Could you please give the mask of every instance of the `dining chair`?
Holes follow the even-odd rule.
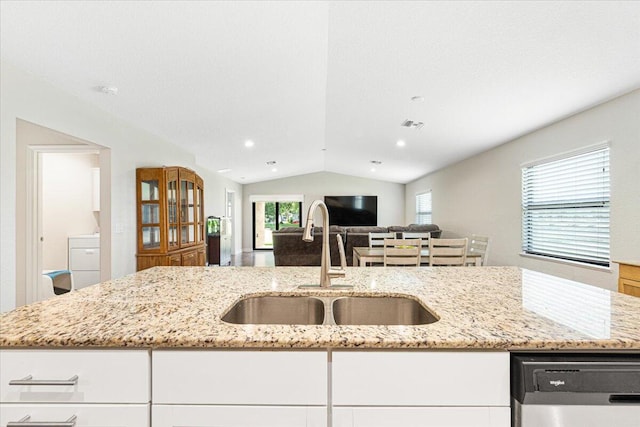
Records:
[[[468,254],[480,254],[480,265],[485,266],[487,261],[488,247],[489,241],[489,237],[475,234],[472,234],[468,250]],[[467,258],[466,262],[468,266],[469,265],[475,265],[475,260]]]
[[[421,241],[421,245],[423,249],[428,249],[429,245],[428,242],[430,238],[431,234],[432,233],[426,232],[403,232],[401,233],[402,239],[420,239]]]
[[[431,238],[429,241],[429,266],[466,266],[466,255],[468,242],[468,238],[445,239]]]
[[[420,265],[421,239],[402,239],[388,238],[383,241],[384,253],[384,266],[399,265],[407,265],[419,267]]]
[[[378,232],[369,232],[369,248],[380,247],[384,247],[384,239],[391,238],[396,238],[396,234],[393,232],[384,233]]]
[[[402,232],[401,236],[404,239],[421,239],[421,245],[423,250],[428,250],[429,246],[429,240],[431,236],[431,232]],[[421,265],[428,266],[428,257],[421,258]]]

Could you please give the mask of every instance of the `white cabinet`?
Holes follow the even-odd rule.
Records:
[[[327,422],[328,381],[326,351],[245,351],[221,350],[205,351],[189,350],[185,351],[159,350],[153,352],[153,372],[152,376],[153,392],[153,427],[228,427],[244,426],[267,427],[325,427]]]
[[[149,352],[145,350],[0,350],[0,425],[23,420],[28,416],[30,422],[46,422],[52,425],[76,416],[76,426],[100,426],[141,427],[149,425],[150,400],[150,363]]]
[[[510,427],[510,407],[452,407],[337,407],[333,409],[333,427],[396,427],[401,426],[410,427]]]
[[[339,427],[377,426],[382,427],[400,425],[410,426],[477,427],[506,427],[510,426],[509,361],[509,352],[393,351],[380,351],[362,352],[334,351],[332,359],[332,386],[334,426]]]
[[[2,404],[0,412],[0,425],[5,426],[10,422],[17,422],[21,420],[28,422],[40,422],[44,425],[61,425],[59,423],[66,421],[75,416],[75,427],[143,427],[149,425],[149,404],[143,405],[86,404],[82,405],[76,404],[41,404],[35,405],[13,404]],[[23,419],[28,416],[28,419]]]
[[[100,282],[100,237],[97,235],[81,235],[79,236],[73,236],[68,238],[68,251],[69,269],[72,273],[74,288],[79,289]]]
[[[153,352],[153,396],[154,404],[194,404],[295,405],[327,405],[327,353],[323,351],[241,351],[223,350],[203,351],[193,350],[185,351],[159,350]]]
[[[322,407],[244,406],[181,405],[153,405],[153,427],[245,427],[327,427],[326,408]]]

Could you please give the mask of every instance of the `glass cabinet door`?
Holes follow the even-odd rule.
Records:
[[[181,224],[180,237],[182,245],[189,245],[195,243],[196,235],[196,226],[195,185],[194,180],[187,180],[180,178],[180,194],[181,216]]]
[[[205,237],[204,232],[205,222],[204,213],[203,196],[204,198],[203,189],[203,184],[201,179],[196,179],[196,242],[203,242]]]
[[[167,214],[168,236],[167,238],[169,249],[175,248],[179,245],[178,214],[178,175],[177,170],[173,171],[167,171]]]
[[[159,180],[156,179],[140,180],[141,210],[141,219],[142,245],[144,249],[152,249],[159,248],[161,243],[160,228],[160,195]]]

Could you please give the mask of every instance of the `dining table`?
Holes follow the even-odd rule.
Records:
[[[369,263],[384,263],[384,247],[353,247],[353,265],[356,266],[365,267]],[[482,258],[481,254],[477,253],[467,253],[466,256],[468,262],[473,261],[475,266],[481,266]],[[428,248],[421,248],[421,265],[428,264],[429,252]],[[423,259],[427,262],[422,262]]]

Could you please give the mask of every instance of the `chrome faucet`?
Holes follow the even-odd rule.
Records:
[[[329,215],[327,207],[321,200],[315,200],[308,209],[307,218],[302,240],[306,242],[311,242],[314,240],[313,231],[313,217],[316,209],[319,208],[322,214],[323,232],[321,263],[321,268],[320,287],[324,288],[328,288],[332,287],[331,282],[331,278],[340,277],[345,277],[345,269],[346,263],[342,238],[339,233],[337,236],[341,260],[341,269],[331,269],[331,263],[329,241]]]

